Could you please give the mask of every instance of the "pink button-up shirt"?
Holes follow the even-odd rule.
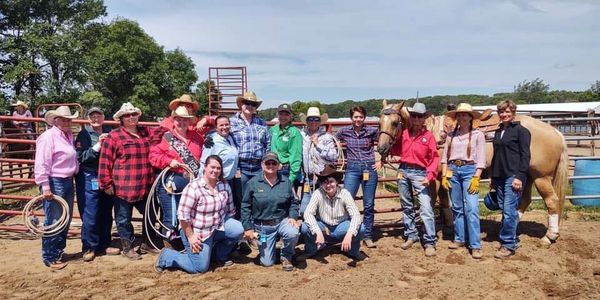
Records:
[[[34,171],[36,184],[42,186],[43,191],[50,191],[49,177],[53,177],[66,178],[74,176],[78,171],[78,164],[73,135],[72,133],[67,134],[55,126],[54,126],[39,136],[36,142],[36,149]]]

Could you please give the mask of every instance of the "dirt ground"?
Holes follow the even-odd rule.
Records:
[[[581,212],[569,212],[569,218],[562,223],[560,241],[549,248],[539,246],[539,240],[545,233],[546,213],[542,211],[527,212],[519,226],[521,246],[516,255],[508,260],[502,261],[492,258],[498,232],[498,215],[482,217],[482,239],[484,258],[479,261],[471,259],[466,250],[451,251],[447,249],[451,237],[438,230],[438,252],[435,258],[426,258],[421,247],[416,246],[406,252],[398,247],[402,241],[402,228],[382,228],[376,231],[378,248],[362,250],[371,258],[355,265],[334,246],[326,250],[317,258],[298,265],[295,271],[287,273],[281,270],[280,265],[267,269],[256,264],[257,251],[233,260],[237,263],[225,269],[217,269],[202,275],[191,275],[178,271],[169,271],[162,274],[155,274],[152,267],[156,257],[146,254],[141,261],[131,262],[120,256],[99,256],[92,262],[84,263],[81,258],[79,238],[69,238],[66,251],[71,256],[68,267],[59,271],[51,271],[41,263],[41,241],[26,234],[0,232],[0,299],[50,298],[97,299],[130,297],[136,299],[182,299],[201,298],[254,299],[258,298],[277,299],[368,299],[401,297],[408,299],[516,298],[545,299],[600,299],[600,221],[588,221]],[[386,224],[397,221],[402,217],[398,212],[376,215],[376,224]],[[377,203],[380,207],[397,205],[390,201]],[[296,252],[301,254],[303,245],[299,245]]]

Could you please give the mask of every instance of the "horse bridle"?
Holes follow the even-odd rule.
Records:
[[[381,111],[381,114],[386,115],[390,115],[395,114],[399,116],[401,120],[401,116],[399,111],[395,109],[390,108],[386,108]],[[391,145],[389,146],[391,147],[395,144],[396,140],[396,136],[393,134],[387,131],[383,131],[381,130],[379,131],[380,135],[383,134],[384,134],[390,137],[392,141]],[[402,122],[397,123],[401,126],[402,124]],[[397,131],[398,126],[395,126],[395,127]]]

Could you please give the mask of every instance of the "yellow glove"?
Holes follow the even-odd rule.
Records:
[[[448,169],[446,173],[442,178],[441,184],[444,189],[449,190],[451,187],[449,180],[452,176],[452,171]]]
[[[479,183],[480,179],[479,176],[473,176],[471,180],[470,184],[467,191],[469,192],[467,193],[474,194],[479,193]]]

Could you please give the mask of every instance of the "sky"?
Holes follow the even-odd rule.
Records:
[[[167,50],[181,49],[193,60],[200,80],[208,79],[208,67],[247,66],[248,88],[264,101],[263,107],[274,107],[284,102],[317,100],[326,103],[377,98],[404,99],[420,96],[475,94],[490,95],[501,92],[511,92],[519,82],[540,78],[554,90],[587,90],[600,76],[600,1],[596,0],[425,0],[419,1],[295,0],[291,1],[263,0],[214,0],[210,1],[156,0],[105,0],[108,13],[107,21],[120,17],[137,21],[143,29]]]

